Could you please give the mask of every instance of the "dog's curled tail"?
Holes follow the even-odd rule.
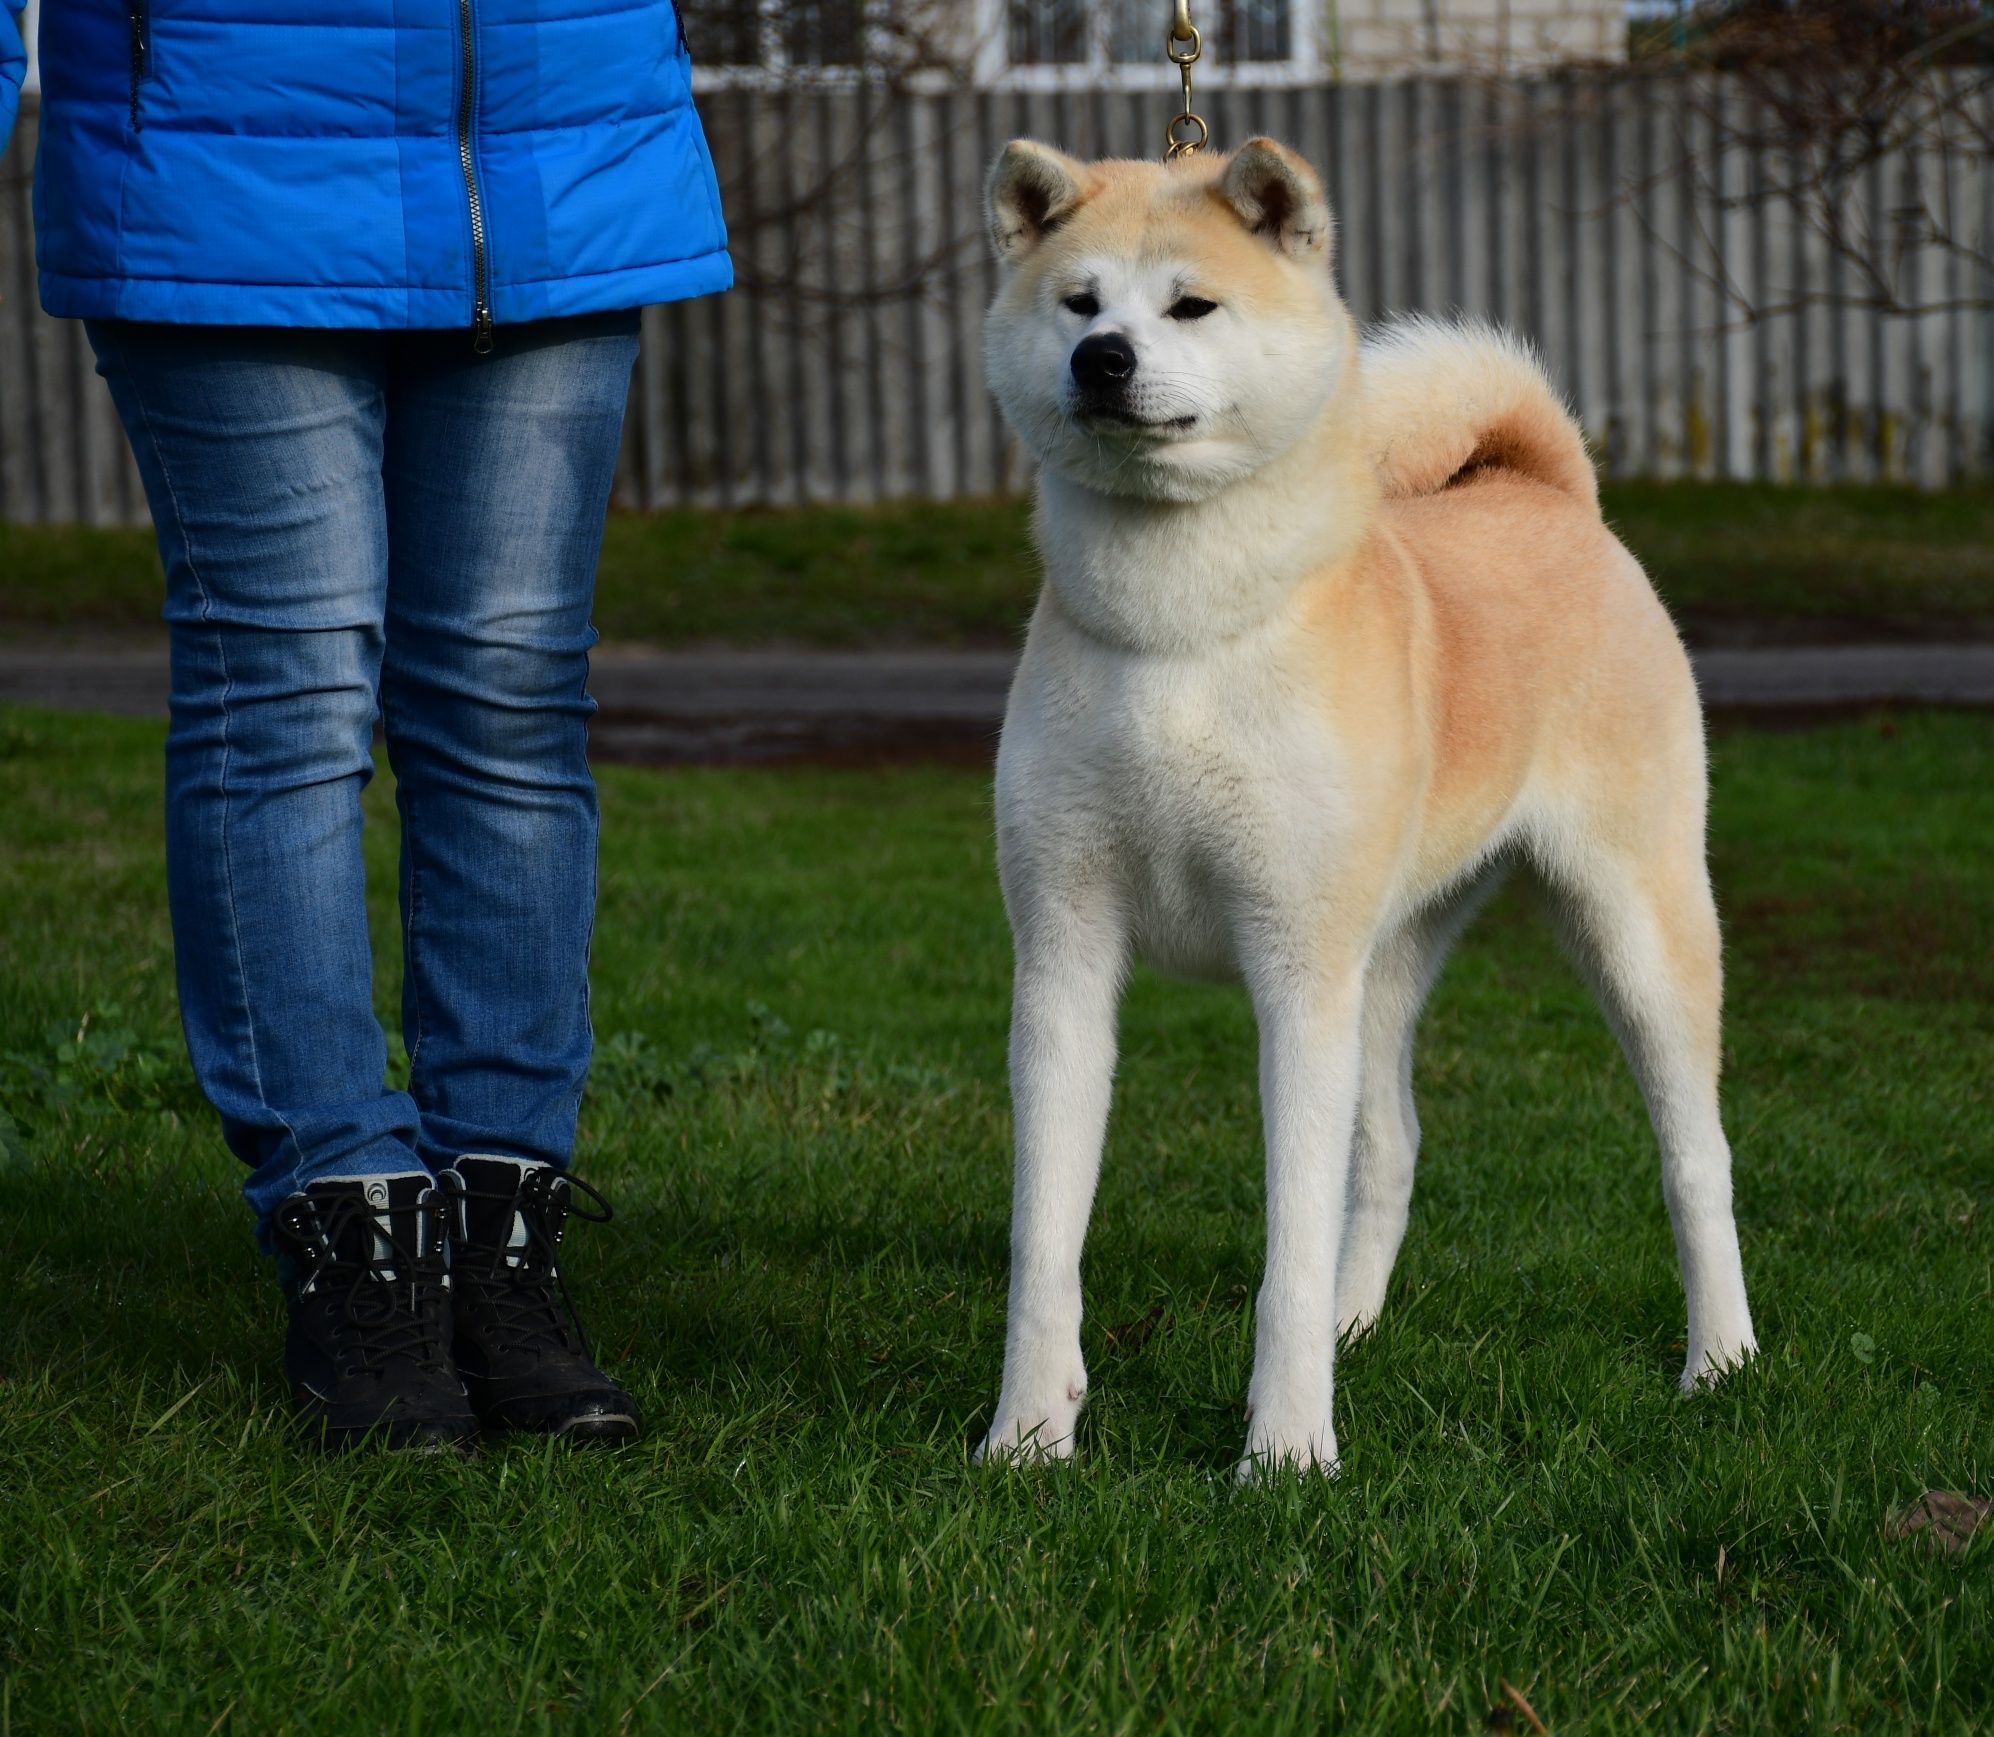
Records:
[[[1580,429],[1528,345],[1493,327],[1412,317],[1392,322],[1366,335],[1360,351],[1368,442],[1385,497],[1403,499],[1436,493],[1470,468],[1493,467],[1524,475],[1597,507],[1597,478]]]

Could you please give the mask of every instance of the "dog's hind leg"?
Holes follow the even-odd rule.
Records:
[[[1637,1076],[1660,1146],[1663,1190],[1670,1214],[1687,1303],[1687,1358],[1681,1381],[1686,1389],[1742,1360],[1756,1349],[1732,1205],[1731,1158],[1719,1111],[1721,965],[1718,923],[1703,856],[1700,814],[1657,838],[1631,828],[1640,846],[1602,844],[1597,834],[1569,836],[1544,866],[1559,924],[1575,961],[1591,981]]]
[[[1406,1227],[1421,1132],[1412,1087],[1414,1041],[1422,1008],[1454,942],[1504,878],[1505,868],[1493,865],[1435,905],[1419,912],[1376,948],[1366,974],[1360,1038],[1361,1058],[1356,1130],[1337,1287],[1337,1330],[1340,1338],[1364,1333],[1377,1320]]]

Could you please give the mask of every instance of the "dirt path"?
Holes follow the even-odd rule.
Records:
[[[591,687],[602,708],[592,728],[598,757],[642,763],[724,763],[796,760],[865,762],[987,759],[1002,715],[1013,659],[1000,652],[655,651],[604,647],[595,655]],[[1994,644],[1883,644],[1709,649],[1694,654],[1706,704],[1718,722],[1793,724],[1883,705],[1994,706]],[[0,646],[0,701],[150,718],[166,713],[167,669],[161,644],[110,642]]]

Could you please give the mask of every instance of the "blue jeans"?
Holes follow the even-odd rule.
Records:
[[[89,333],[137,457],[164,561],[173,678],[166,778],[168,880],[182,1018],[193,1065],[233,1151],[252,1171],[244,1193],[260,1219],[312,1178],[441,1168],[469,1151],[567,1162],[590,1053],[587,970],[595,895],[597,805],[586,755],[592,587],[637,340],[631,312],[511,327],[482,358],[460,332],[307,331],[93,323]],[[378,718],[397,780],[407,1091],[388,1089],[386,1039],[373,1007],[360,808]]]

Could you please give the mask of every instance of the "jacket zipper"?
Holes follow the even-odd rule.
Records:
[[[146,9],[141,0],[128,0],[127,7],[130,65],[129,111],[131,128],[135,132],[141,128],[140,85],[146,74],[149,50]]]
[[[472,238],[474,291],[473,348],[477,354],[489,354],[493,347],[493,325],[489,302],[489,274],[485,219],[475,165],[473,132],[476,83],[473,0],[457,0],[462,53],[460,97],[457,126],[458,154],[467,197]]]

